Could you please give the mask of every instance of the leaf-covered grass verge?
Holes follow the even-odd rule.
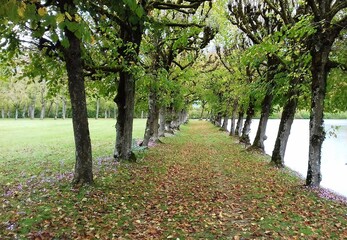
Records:
[[[282,170],[275,169],[268,164],[269,160],[267,156],[247,151],[233,139],[206,122],[193,121],[187,126],[182,127],[182,131],[174,137],[162,139],[164,143],[152,148],[135,164],[113,162],[112,158],[103,157],[94,161],[95,185],[78,189],[71,188],[71,171],[63,172],[53,171],[43,177],[26,175],[26,183],[19,186],[2,186],[4,190],[0,198],[2,209],[0,216],[0,239],[24,238],[59,239],[217,239],[342,239],[347,237],[347,211],[346,204],[321,198],[315,192],[304,188],[302,180]]]

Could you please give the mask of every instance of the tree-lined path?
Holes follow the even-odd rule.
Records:
[[[347,237],[347,228],[346,205],[321,198],[315,193],[302,188],[303,182],[284,170],[279,170],[269,165],[270,157],[248,151],[234,139],[206,121],[192,121],[175,136],[164,138],[164,143],[151,148],[137,163],[128,163],[114,164],[113,159],[99,159],[95,164],[95,185],[78,188],[71,188],[68,175],[58,181],[48,182],[32,179],[28,190],[25,186],[15,191],[8,191],[0,197],[3,206],[2,217],[7,215],[9,220],[1,222],[0,235],[1,239],[23,238],[46,239],[213,239],[342,239]]]
[[[269,158],[258,154],[246,151],[236,140],[229,137],[207,122],[193,121],[179,136],[166,140],[164,144],[151,150],[146,160],[152,165],[151,170],[160,174],[151,181],[155,185],[154,198],[148,200],[149,205],[140,215],[145,219],[149,217],[154,224],[152,233],[156,233],[158,238],[165,238],[168,233],[175,237],[180,237],[184,236],[190,239],[245,239],[262,238],[266,239],[275,238],[287,239],[304,238],[340,238],[347,237],[346,219],[346,206],[327,201],[319,198],[311,192],[302,190],[302,182],[289,174],[268,165]],[[149,229],[145,224],[135,227],[144,232]]]

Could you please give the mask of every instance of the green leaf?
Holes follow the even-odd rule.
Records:
[[[64,48],[68,48],[70,46],[69,42],[67,38],[64,38],[61,42],[61,43]]]
[[[52,41],[54,42],[58,42],[59,38],[57,34],[54,32],[53,32],[51,36]]]
[[[69,31],[70,30],[71,32],[75,32],[79,29],[80,25],[79,24],[75,22],[65,21],[66,25]]]

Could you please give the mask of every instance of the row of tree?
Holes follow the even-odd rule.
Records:
[[[39,83],[48,82],[53,96],[58,96],[62,86],[67,85],[71,108],[76,150],[76,160],[73,184],[89,184],[93,182],[91,143],[89,134],[86,95],[87,88],[95,89],[103,97],[113,96],[117,107],[116,140],[114,155],[115,159],[133,161],[136,157],[132,151],[132,132],[136,91],[139,106],[148,100],[148,116],[143,145],[147,145],[151,137],[154,141],[164,130],[171,131],[178,128],[180,123],[187,120],[187,107],[192,97],[192,93],[180,88],[183,73],[192,65],[217,32],[211,23],[207,22],[212,8],[212,0],[149,1],[145,0],[99,1],[84,1],[62,0],[57,1],[1,0],[2,7],[0,11],[2,44],[1,63],[7,69],[19,69],[24,78],[39,79]],[[159,128],[158,121],[159,117],[161,123]]]
[[[227,2],[227,17],[229,24],[229,30],[233,26],[236,30],[231,32],[227,30],[218,40],[216,54],[209,57],[218,59],[219,63],[217,70],[208,75],[204,83],[211,96],[204,99],[211,104],[213,119],[216,125],[226,128],[227,119],[231,116],[231,129],[230,134],[240,136],[240,142],[251,145],[249,137],[250,125],[256,111],[260,110],[260,121],[252,148],[264,151],[264,142],[266,138],[266,127],[270,113],[275,109],[282,109],[281,120],[275,145],[272,155],[271,163],[278,167],[284,167],[284,155],[295,113],[298,108],[310,109],[310,132],[308,169],[306,181],[307,186],[319,186],[321,179],[321,149],[325,136],[323,121],[323,114],[326,109],[330,111],[346,111],[346,77],[345,72],[347,68],[346,34],[347,22],[347,1],[318,0],[309,0],[300,2],[283,0],[247,1],[236,0]],[[218,86],[214,84],[217,78],[222,78]],[[217,61],[211,60],[211,67]],[[242,128],[244,116],[247,116]]]
[[[306,0],[301,2],[284,0],[240,0],[215,2],[211,0],[183,0],[163,1],[159,0],[85,1],[62,0],[58,1],[31,1],[1,0],[3,7],[0,11],[2,42],[1,64],[5,75],[14,73],[5,69],[14,69],[23,75],[22,79],[39,79],[38,84],[49,83],[52,96],[57,96],[66,84],[71,105],[76,147],[75,184],[93,183],[91,146],[88,126],[86,92],[98,97],[113,98],[117,106],[116,141],[114,159],[136,160],[132,148],[132,130],[135,105],[148,113],[143,145],[148,145],[149,141],[156,141],[166,131],[172,132],[187,120],[187,112],[192,103],[198,104],[213,117],[214,124],[227,128],[227,120],[231,118],[231,135],[237,135],[243,143],[250,144],[249,134],[251,121],[258,110],[261,117],[253,147],[263,151],[266,137],[266,124],[272,110],[282,110],[281,122],[271,162],[278,167],[283,167],[285,151],[295,113],[298,108],[311,109],[309,162],[307,185],[318,186],[321,180],[320,167],[321,146],[324,139],[323,118],[324,108],[331,111],[346,110],[346,78],[343,72],[346,68],[347,59],[346,48],[347,2],[342,0]]]
[[[28,118],[32,119],[37,118],[42,119],[47,118],[60,118],[64,119],[71,116],[71,107],[66,88],[62,88],[59,92],[55,92],[53,96],[49,84],[45,80],[43,81],[23,79],[16,79],[12,77],[9,77],[8,81],[0,81],[0,100],[1,118],[12,118],[16,119],[21,118]],[[88,117],[98,119],[99,117],[108,118],[113,118],[116,116],[117,110],[115,103],[109,98],[97,96],[90,91],[87,91],[87,107]],[[139,118],[141,115],[141,111],[139,108],[137,115]]]

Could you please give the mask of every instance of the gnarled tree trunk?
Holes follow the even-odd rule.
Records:
[[[250,145],[250,139],[249,134],[251,130],[250,126],[255,112],[254,108],[255,106],[255,101],[253,97],[250,97],[249,106],[248,105],[246,120],[244,126],[242,130],[242,134],[240,138],[240,143],[244,143],[246,145]]]

